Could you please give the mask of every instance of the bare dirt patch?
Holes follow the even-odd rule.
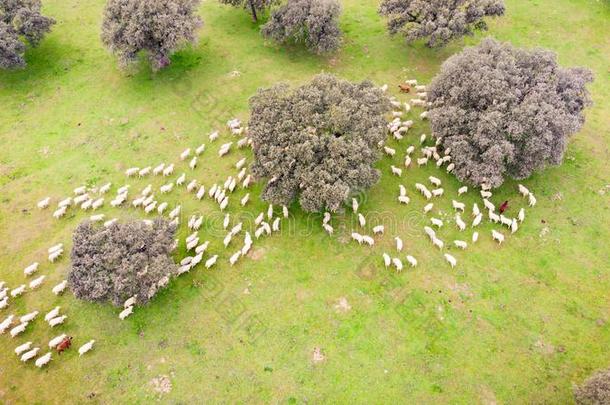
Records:
[[[257,248],[259,249],[255,249],[249,252],[248,256],[253,260],[257,261],[259,260],[265,255],[266,251],[266,250],[262,248]]]
[[[312,356],[312,360],[314,364],[317,364],[322,362],[325,360],[325,356],[323,353],[321,348],[320,347],[316,347],[313,349]]]
[[[334,306],[336,312],[341,313],[346,313],[350,311],[352,307],[351,306],[348,301],[345,297],[340,297]]]

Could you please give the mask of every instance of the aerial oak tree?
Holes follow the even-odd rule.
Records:
[[[175,226],[164,220],[156,219],[151,226],[141,221],[126,223],[115,223],[108,228],[99,226],[87,221],[80,224],[73,234],[73,246],[71,254],[71,268],[68,278],[68,285],[76,297],[83,300],[98,302],[109,301],[118,306],[132,296],[137,296],[137,304],[143,304],[149,301],[157,291],[168,283],[171,276],[176,275],[177,267],[170,256],[174,243]]]
[[[242,7],[248,10],[251,15],[254,22],[258,22],[258,14],[263,11],[267,8],[274,4],[278,3],[279,0],[219,0],[221,4],[226,4],[231,5],[235,7]]]
[[[486,30],[487,26],[484,17],[491,16],[501,16],[505,10],[503,0],[383,0],[379,10],[380,14],[388,18],[387,26],[390,34],[404,34],[408,43],[421,39],[426,39],[429,47],[443,46],[452,39],[472,34],[473,30]]]
[[[143,51],[147,53],[153,70],[158,70],[170,65],[170,55],[184,43],[192,43],[196,41],[196,30],[202,26],[202,22],[196,12],[201,0],[109,0],[105,9],[102,30],[102,41],[112,52],[118,55],[121,65],[125,66],[136,60],[139,53]]]
[[[262,35],[279,43],[286,43],[292,41],[299,43],[304,43],[307,48],[314,53],[321,54],[335,51],[341,44],[341,32],[338,25],[338,19],[341,12],[341,6],[337,0],[288,0],[287,3],[273,12],[270,19],[262,28]]]
[[[295,89],[283,84],[266,89],[261,89],[250,99],[251,113],[249,128],[255,159],[252,170],[256,177],[268,179],[261,198],[270,203],[288,205],[297,198],[304,211],[317,212],[324,210],[338,211],[351,194],[368,188],[378,181],[380,174],[373,166],[379,157],[379,144],[385,140],[387,130],[384,115],[391,107],[385,94],[370,82],[352,83],[327,74],[317,75],[310,83]]]
[[[26,62],[24,58],[24,54],[26,47],[26,43],[34,47],[38,45],[46,33],[50,32],[52,25],[56,23],[53,18],[46,17],[41,14],[41,4],[40,0],[0,0],[0,68],[9,69],[26,67]]]
[[[477,46],[468,48],[447,60],[442,66],[440,72],[428,88],[428,100],[432,103],[429,114],[433,134],[444,148],[450,148],[456,176],[462,181],[477,185],[487,184],[493,187],[501,186],[506,177],[525,179],[548,164],[559,165],[562,161],[569,137],[580,130],[585,121],[584,110],[590,103],[590,97],[585,85],[594,79],[590,70],[582,68],[563,68],[558,65],[555,54],[544,49],[524,50],[490,39],[486,39]]]
[[[610,369],[599,371],[589,378],[580,386],[575,388],[574,394],[577,405],[597,405],[610,404]]]

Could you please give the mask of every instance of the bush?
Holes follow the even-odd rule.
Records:
[[[125,66],[137,60],[138,54],[143,51],[147,52],[153,70],[158,70],[170,65],[170,55],[183,43],[193,43],[196,39],[196,30],[202,26],[202,20],[195,14],[201,0],[109,0],[105,9],[102,30],[102,41],[113,53],[117,54],[121,65]]]
[[[458,179],[475,185],[488,184],[493,187],[499,187],[506,177],[525,179],[548,164],[559,165],[562,161],[569,137],[581,128],[585,120],[583,111],[591,102],[585,85],[593,80],[592,72],[582,68],[560,68],[553,53],[543,49],[529,50],[520,49],[487,38],[479,46],[468,48],[450,58],[442,65],[441,71],[428,88],[428,99],[432,104],[429,115],[433,135],[438,138],[442,146],[450,149]]]
[[[341,32],[338,26],[338,19],[341,12],[341,7],[337,0],[289,0],[285,5],[273,12],[270,21],[262,27],[262,35],[280,43],[286,43],[290,41],[301,42],[311,51],[317,54],[327,53],[335,50],[339,47],[341,40]]]
[[[380,7],[379,12],[382,16],[388,17],[388,29],[391,34],[403,33],[408,43],[423,38],[427,38],[427,46],[432,47],[443,46],[452,39],[472,34],[473,30],[486,30],[487,26],[483,18],[487,16],[499,16],[505,13],[503,0],[383,0]]]
[[[373,166],[378,159],[378,145],[386,138],[387,124],[384,115],[390,108],[389,101],[382,91],[369,82],[351,83],[328,74],[317,75],[309,84],[293,90],[284,84],[261,90],[250,100],[251,110],[249,133],[252,139],[255,159],[252,169],[255,176],[269,179],[262,194],[263,200],[276,204],[289,204],[298,196],[301,207],[306,211],[313,212],[324,210],[337,211],[353,192],[370,187],[378,181],[379,173]]]
[[[24,53],[26,49],[24,41],[34,47],[38,45],[46,33],[50,32],[52,26],[56,22],[51,18],[43,16],[40,11],[41,7],[41,0],[2,0],[0,3],[0,68],[8,69],[17,68],[22,68],[26,66],[26,62],[24,58]]]
[[[610,369],[599,371],[589,378],[580,386],[576,388],[574,394],[576,403],[579,405],[605,405],[610,404]]]
[[[158,219],[150,226],[141,221],[122,224],[116,223],[108,228],[95,226],[89,222],[81,223],[74,232],[71,257],[72,265],[68,279],[68,285],[76,297],[83,300],[98,302],[110,301],[119,307],[127,299],[137,294],[137,304],[143,304],[149,301],[159,289],[166,285],[170,277],[177,273],[177,266],[170,256],[174,241],[175,226],[164,220]]]

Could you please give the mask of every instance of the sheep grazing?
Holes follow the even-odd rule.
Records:
[[[440,187],[441,183],[441,180],[433,176],[429,176],[429,179],[430,183],[437,187]]]
[[[437,228],[441,228],[443,225],[443,221],[437,218],[432,217],[430,220],[433,225],[439,227]]]
[[[23,354],[20,359],[22,362],[26,362],[38,355],[40,348],[35,348],[33,349],[28,351]]]
[[[31,289],[35,289],[39,287],[41,287],[40,286],[46,277],[45,275],[42,275],[33,280],[29,283],[29,288]]]
[[[123,305],[124,308],[131,307],[129,306],[134,306],[136,303],[137,295],[134,295],[126,300]]]
[[[531,192],[528,196],[528,203],[530,207],[532,207],[536,205],[537,201],[535,197]]]
[[[112,185],[112,183],[107,183],[105,184],[99,188],[99,193],[102,194],[106,194],[110,189]]]
[[[234,142],[230,142],[222,145],[221,146],[218,152],[219,157],[222,157],[229,153],[231,147],[233,143]]]
[[[58,206],[58,208],[61,208],[70,206],[72,202],[72,198],[70,197],[67,198],[63,200],[59,201]]]
[[[526,187],[521,184],[518,184],[518,190],[521,195],[525,197],[528,197],[530,193],[530,192]]]
[[[29,276],[36,272],[38,270],[39,264],[38,262],[35,262],[25,268],[24,271],[25,276]]]
[[[451,268],[454,268],[457,264],[457,260],[451,255],[447,253],[445,253],[444,256],[447,262],[450,264]]]
[[[14,338],[25,331],[25,330],[28,325],[27,321],[26,323],[22,323],[11,329],[9,333],[10,333],[11,337]]]
[[[410,202],[410,198],[408,196],[404,195],[400,195],[398,198],[399,203],[404,204],[409,204]]]
[[[81,204],[80,208],[84,210],[87,210],[91,208],[93,203],[93,200],[91,199],[89,199],[87,200]]]
[[[95,342],[95,340],[90,340],[90,341],[81,346],[78,350],[79,356],[79,357],[88,352],[92,349]]]
[[[196,155],[190,160],[189,164],[189,168],[192,170],[194,170],[196,168],[198,160]]]
[[[439,197],[443,195],[444,193],[444,189],[442,188],[436,188],[438,189],[433,189],[431,192],[433,197]]]
[[[405,155],[404,164],[405,168],[411,167],[410,166],[412,162],[412,161],[411,157],[407,155],[406,157]]]
[[[219,136],[219,132],[217,131],[213,131],[215,132],[210,133],[209,138],[210,141],[214,141],[214,140],[218,139]]]
[[[144,177],[150,174],[152,169],[151,166],[146,166],[148,167],[143,168],[138,171],[138,177]]]
[[[179,206],[178,204],[169,214],[169,218],[172,219],[176,218],[180,214],[181,208],[180,204]]]
[[[242,184],[243,189],[244,188],[248,188],[252,181],[252,176],[250,175],[248,175],[244,180]]]
[[[326,223],[325,223],[322,225],[324,230],[330,235],[332,235],[334,231],[334,228],[328,224]]]
[[[164,168],[162,172],[163,176],[165,177],[169,176],[173,173],[174,169],[174,164],[172,163]]]
[[[232,267],[238,260],[241,255],[241,251],[238,251],[232,255],[229,259],[229,262]]]
[[[364,243],[363,242],[363,236],[356,232],[352,232],[351,235],[352,240],[354,240],[360,244]]]
[[[505,238],[503,234],[494,230],[492,230],[492,238],[500,244],[505,240]]]
[[[23,284],[11,290],[10,293],[11,297],[15,298],[21,295],[25,292],[26,286]]]
[[[49,261],[53,263],[56,260],[63,254],[63,249],[59,249],[59,250],[53,252],[49,254],[48,259]]]
[[[124,320],[133,313],[134,306],[129,306],[119,313],[119,316],[120,320]]]
[[[513,218],[510,225],[511,233],[513,233],[513,234],[517,231],[519,226],[517,220],[518,219]]]
[[[467,242],[460,240],[454,240],[454,245],[458,248],[462,249],[466,249],[468,245],[467,246]]]
[[[48,322],[48,324],[52,327],[54,327],[58,325],[63,324],[67,317],[66,315],[62,315],[51,319]]]
[[[331,220],[331,214],[329,212],[325,212],[323,216],[323,223],[326,224]]]
[[[366,225],[366,220],[364,216],[360,213],[358,213],[358,220],[360,227],[364,228]]]
[[[495,205],[488,200],[487,199],[483,199],[483,202],[486,209],[492,212],[496,211],[495,210]]]
[[[386,268],[390,266],[392,262],[392,260],[390,256],[386,253],[383,253],[382,256],[384,264],[384,265]]]
[[[424,157],[423,158],[419,158],[416,160],[418,167],[424,166],[427,165],[428,161],[428,158]]]
[[[402,175],[402,169],[397,167],[393,165],[391,165],[391,170],[392,174],[397,175],[395,176],[401,177]]]
[[[431,228],[427,226],[424,226],[424,230],[427,235],[432,239],[436,237],[436,232]]]
[[[214,255],[205,262],[205,266],[207,270],[208,269],[215,265],[216,261],[217,263],[218,255]]]
[[[452,207],[456,210],[458,210],[464,212],[465,210],[465,204],[457,201],[456,200],[452,200]]]
[[[392,259],[392,263],[393,263],[397,271],[399,271],[399,272],[403,270],[403,265],[402,261],[398,258],[397,259],[396,257]]]
[[[458,214],[456,214],[455,221],[457,226],[460,231],[464,231],[466,228],[466,223],[462,220],[460,215]]]
[[[284,218],[288,218],[289,216],[289,212],[288,207],[284,205],[283,207],[282,205],[282,210],[283,216]]]
[[[84,194],[86,191],[86,186],[79,186],[73,190],[73,192],[75,195]]]
[[[468,187],[467,186],[463,186],[458,189],[458,195],[461,195],[467,192],[468,191]]]
[[[267,211],[267,218],[270,219],[273,217],[273,205],[271,204],[269,204]]]
[[[482,198],[484,199],[488,199],[492,197],[492,193],[488,191],[484,190],[481,190],[480,193]]]
[[[30,350],[32,343],[31,341],[18,346],[14,349],[15,354],[18,355],[18,356],[27,351]]]
[[[14,315],[12,314],[11,314],[0,323],[0,334],[2,334],[11,326],[14,319]]]
[[[477,204],[475,203],[473,204],[472,215],[475,217],[481,214],[480,210]]]
[[[41,368],[50,362],[51,358],[51,352],[49,352],[35,360],[35,365],[40,368]]]
[[[423,210],[426,214],[430,212],[433,209],[434,205],[433,203],[428,203],[428,204],[424,206]]]
[[[37,203],[37,207],[40,209],[46,209],[49,205],[50,201],[50,197],[47,197],[42,200],[41,200]]]
[[[67,285],[67,280],[65,280],[54,286],[52,290],[53,294],[58,295],[60,295],[65,289]]]
[[[438,247],[440,251],[441,250],[442,250],[444,246],[444,242],[438,238],[436,237],[432,237],[431,240],[434,246]]]
[[[391,157],[393,157],[395,155],[396,151],[395,149],[385,146],[383,147],[385,154]]]
[[[180,160],[184,161],[185,159],[189,157],[191,153],[191,149],[190,148],[186,148],[180,155]]]
[[[36,318],[36,317],[39,313],[39,311],[34,311],[32,312],[27,314],[20,317],[19,319],[21,323],[28,323],[34,319]]]
[[[472,236],[472,242],[475,243],[478,241],[479,233],[475,231]]]
[[[506,217],[502,214],[500,216],[500,222],[501,224],[506,226],[509,227],[512,225],[512,221],[511,219]]]
[[[52,319],[58,316],[60,308],[60,306],[56,306],[53,310],[49,311],[45,316],[45,321],[48,322]]]
[[[373,228],[373,233],[376,234],[383,234],[385,229],[384,225],[378,225],[374,227]]]
[[[4,297],[0,299],[0,309],[3,309],[7,307],[8,305],[8,296],[4,296]]]
[[[398,252],[401,252],[403,248],[403,242],[401,238],[397,236],[395,238],[396,248]]]
[[[223,211],[225,210],[228,205],[229,201],[229,196],[225,197],[219,205],[220,210]]]
[[[406,258],[411,267],[416,267],[418,263],[414,256],[410,256],[412,255],[407,255]]]
[[[472,227],[477,227],[481,223],[483,216],[480,212],[474,219],[472,223]]]
[[[373,246],[374,244],[374,240],[371,236],[367,235],[362,235],[362,238],[363,242],[370,246]]]
[[[64,216],[67,210],[67,206],[64,206],[54,211],[52,215],[54,217],[52,218],[58,219]]]
[[[525,212],[524,208],[521,208],[519,211],[518,215],[517,219],[518,217],[519,222],[523,222],[525,218]]]
[[[125,175],[128,177],[132,177],[137,174],[140,169],[137,167],[131,167],[133,168],[129,168],[125,171]]]
[[[501,217],[490,210],[488,213],[489,218],[492,222],[497,223],[499,223],[501,219]]]
[[[455,167],[455,164],[453,163],[451,163],[447,166],[446,171],[449,173],[451,173]]]
[[[156,175],[162,174],[165,168],[165,163],[160,163],[160,164],[154,167],[152,171],[153,175],[158,176]]]

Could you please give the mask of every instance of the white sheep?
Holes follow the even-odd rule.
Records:
[[[387,146],[383,146],[385,147],[383,148],[386,155],[393,157],[395,155],[396,151],[396,150]]]
[[[39,311],[33,311],[33,312],[26,314],[20,317],[19,319],[21,323],[28,323],[34,319],[39,313]]]
[[[167,166],[163,169],[162,173],[164,177],[170,176],[174,171],[174,167],[175,167],[173,163]]]
[[[267,211],[267,218],[270,219],[273,217],[273,205],[271,204],[269,204]]]
[[[92,349],[95,342],[95,340],[90,340],[90,341],[81,346],[78,350],[79,354],[79,357],[86,353]]]
[[[231,266],[233,266],[238,260],[241,255],[241,251],[242,250],[238,251],[231,256],[229,260]]]
[[[363,229],[366,225],[366,220],[364,216],[360,213],[358,213],[358,220],[360,227],[363,227]]]
[[[518,217],[518,221],[522,223],[524,221],[525,217],[525,212],[524,208],[522,208],[519,210]]]
[[[444,246],[444,242],[438,238],[437,237],[433,237],[431,240],[434,246],[438,247],[440,251],[441,250],[442,250]]]
[[[49,352],[35,360],[35,365],[40,368],[49,363],[51,359],[51,352]]]
[[[460,240],[454,240],[454,245],[458,248],[462,249],[466,249],[468,245],[467,246],[467,242]]]
[[[288,218],[289,216],[289,212],[288,207],[284,205],[283,207],[282,205],[282,211],[284,218]]]
[[[481,214],[480,210],[477,204],[475,203],[473,204],[472,215],[475,217]]]
[[[447,253],[445,253],[444,256],[446,260],[451,266],[453,268],[456,266],[457,262],[457,260],[451,255]]]
[[[160,164],[154,167],[152,171],[153,175],[155,175],[155,176],[160,174],[164,171],[165,167],[165,163],[160,163]]]
[[[58,295],[60,295],[65,289],[67,285],[67,280],[65,280],[54,286],[52,290],[53,294]]]
[[[73,198],[69,197],[65,199],[60,201],[58,204],[58,208],[64,208],[70,206],[72,203],[72,199]]]
[[[121,311],[119,315],[120,320],[124,320],[133,313],[134,306],[130,306]]]
[[[401,252],[403,248],[403,242],[401,238],[397,236],[395,238],[396,248],[398,252]]]
[[[383,234],[385,229],[384,225],[378,225],[374,227],[373,228],[373,233],[376,234]]]
[[[26,322],[24,323],[22,323],[11,329],[9,333],[10,333],[11,337],[14,338],[18,335],[24,332],[29,323]]]
[[[416,267],[418,263],[414,256],[410,256],[412,255],[407,255],[406,258],[409,263],[411,267]]]
[[[86,192],[86,186],[79,186],[73,190],[74,194],[77,195],[82,194]]]
[[[418,167],[424,166],[427,165],[428,161],[428,158],[424,157],[422,158],[417,158],[416,162],[417,162]]]
[[[368,244],[369,246],[373,246],[374,244],[374,240],[371,236],[367,235],[362,235],[362,239],[364,243]]]
[[[192,170],[194,170],[196,168],[198,160],[196,155],[190,160],[189,164],[189,168]]]
[[[45,275],[42,275],[33,280],[29,283],[29,288],[31,289],[35,289],[39,287],[42,283],[46,277]]]
[[[100,194],[104,194],[108,192],[110,189],[112,185],[110,182],[105,184],[99,188],[99,192]]]
[[[493,212],[494,210],[495,212],[495,205],[488,200],[487,199],[483,199],[483,202],[486,209]]]
[[[322,225],[325,231],[330,235],[332,235],[334,231],[334,228],[330,225],[326,223],[325,223]]]
[[[488,191],[484,190],[481,190],[480,193],[482,198],[484,199],[488,199],[492,197],[492,193]]]
[[[521,184],[518,184],[518,188],[519,192],[522,196],[527,197],[529,196],[530,192],[526,187]]]
[[[450,163],[447,167],[446,170],[449,174],[450,173],[454,170],[455,166],[455,164],[454,163]]]
[[[220,204],[219,207],[221,211],[224,211],[228,205],[229,201],[229,197],[228,196],[224,198]]]
[[[138,295],[134,295],[126,300],[123,305],[124,308],[131,307],[129,306],[133,306],[136,304],[137,296]]]
[[[424,230],[425,232],[431,239],[436,237],[436,233],[433,229],[428,226],[424,226]]]
[[[437,227],[440,228],[443,226],[443,221],[437,218],[433,217],[430,219],[432,224]]]
[[[430,183],[437,187],[440,187],[441,183],[441,180],[433,176],[429,176],[429,179]]]
[[[58,325],[63,324],[67,317],[67,315],[63,315],[50,319],[48,322],[48,324],[52,327],[54,327]]]
[[[42,200],[41,200],[37,203],[37,207],[40,209],[46,209],[49,205],[50,201],[50,197],[47,197]]]
[[[205,267],[208,269],[212,267],[217,262],[218,256],[219,255],[214,255],[205,262]]]
[[[191,149],[190,148],[186,148],[180,155],[180,160],[184,161],[191,153]]]
[[[131,167],[133,168],[129,168],[125,171],[125,175],[128,177],[131,177],[137,174],[139,170],[139,168],[137,167]]]
[[[60,306],[56,306],[56,307],[47,313],[44,318],[46,322],[48,322],[52,319],[58,316],[60,310]]]
[[[473,231],[472,238],[472,242],[475,243],[478,241],[479,233],[475,231],[474,233]]]
[[[29,276],[36,272],[38,270],[39,264],[38,262],[35,262],[31,264],[24,269],[24,274],[27,276]]]
[[[428,213],[433,209],[434,205],[433,203],[427,203],[429,204],[425,205],[423,209],[424,213]]]
[[[480,212],[474,219],[472,223],[472,227],[477,227],[481,223],[483,216]]]
[[[465,204],[457,201],[456,200],[452,200],[452,207],[456,210],[458,210],[464,212],[465,210]]]
[[[503,234],[494,230],[492,230],[492,238],[500,244],[505,240],[505,238]]]
[[[518,219],[513,218],[510,225],[511,233],[513,233],[513,234],[517,231],[519,226],[517,220]]]
[[[444,193],[444,189],[442,188],[436,188],[438,189],[433,189],[431,192],[433,197],[439,197],[443,195]]]
[[[4,297],[0,299],[0,309],[3,309],[7,307],[8,305],[8,296],[4,296]]]
[[[392,259],[392,261],[397,271],[401,272],[403,268],[403,264],[402,262],[398,257],[397,259],[396,257]]]
[[[402,169],[397,167],[393,165],[391,165],[391,170],[392,174],[397,175],[395,176],[401,177],[402,175]]]
[[[195,149],[195,153],[196,155],[200,155],[204,152],[205,148],[205,144],[202,144]]]
[[[463,186],[458,189],[458,195],[461,195],[467,192],[468,191],[468,187],[467,186]]]
[[[383,253],[382,256],[384,264],[384,265],[386,268],[390,266],[392,261],[390,256],[386,253]]]
[[[64,206],[54,211],[52,215],[54,217],[52,218],[58,219],[64,216],[67,210],[67,206]]]
[[[28,351],[23,354],[20,359],[22,362],[26,362],[35,357],[38,353],[40,349],[41,348],[35,348],[33,349]]]
[[[362,235],[356,232],[352,232],[351,234],[351,238],[360,244],[364,243],[363,242],[363,238]]]
[[[14,316],[15,315],[11,314],[0,323],[0,334],[3,334],[12,324],[14,317]]]
[[[536,205],[537,201],[535,197],[531,192],[528,197],[528,203],[530,207],[532,207]]]
[[[489,218],[492,222],[497,223],[499,223],[501,219],[501,217],[490,210],[488,213]]]
[[[11,297],[15,298],[21,295],[25,292],[26,286],[23,284],[11,290],[10,293]]]
[[[20,355],[25,352],[31,348],[32,342],[30,341],[18,346],[14,349],[15,354],[19,356]]]
[[[138,171],[138,177],[142,177],[146,176],[150,174],[152,169],[151,166],[146,166],[148,167],[143,168]]]
[[[460,215],[458,214],[457,213],[455,219],[457,227],[460,231],[464,231],[466,228],[466,223],[462,220]]]

